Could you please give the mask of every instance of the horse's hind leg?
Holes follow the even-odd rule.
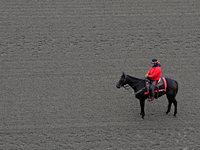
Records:
[[[177,113],[177,102],[175,98],[176,97],[169,97],[167,96],[169,104],[168,105],[168,109],[166,113],[167,114],[170,112],[171,106],[173,102],[174,108],[174,115],[173,116],[175,117]]]
[[[174,105],[175,109],[174,110],[174,118],[176,116],[177,112],[177,102],[175,98],[173,98],[173,101],[172,101]]]
[[[166,114],[168,114],[170,112],[172,103],[172,100],[168,98],[168,108]]]

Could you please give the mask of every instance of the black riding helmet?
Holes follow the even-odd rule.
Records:
[[[151,63],[156,63],[157,65],[158,61],[157,59],[156,59],[152,59]]]

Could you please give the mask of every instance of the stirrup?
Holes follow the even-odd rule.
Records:
[[[146,100],[150,102],[154,100],[154,98],[148,98],[148,99]]]
[[[151,102],[151,98],[148,98],[147,101]]]

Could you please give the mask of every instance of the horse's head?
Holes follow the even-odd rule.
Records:
[[[122,71],[122,75],[119,81],[116,86],[117,88],[121,88],[120,87],[125,85],[126,83],[127,85],[126,80],[127,75],[125,75]]]

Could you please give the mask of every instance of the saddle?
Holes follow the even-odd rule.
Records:
[[[156,83],[154,91],[155,95],[157,92],[157,97],[158,99],[159,92],[166,92],[167,84],[166,80],[163,76],[162,79],[161,77],[157,83]],[[149,94],[150,84],[151,86],[151,81],[147,79],[146,82],[146,92],[143,94]]]

